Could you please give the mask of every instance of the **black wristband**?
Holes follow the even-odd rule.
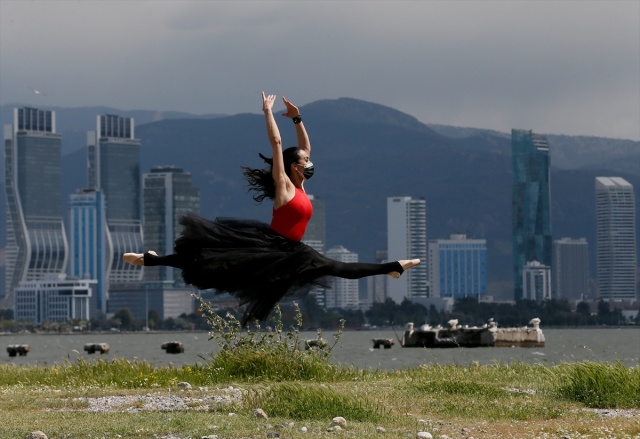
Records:
[[[294,124],[299,124],[301,121],[302,123],[302,119],[300,115],[297,116],[292,118]]]

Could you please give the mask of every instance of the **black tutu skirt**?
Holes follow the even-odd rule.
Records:
[[[183,260],[188,261],[182,269],[182,275],[185,282],[202,290],[215,289],[217,293],[230,293],[239,299],[240,305],[247,305],[242,324],[254,319],[264,320],[279,300],[288,295],[305,294],[315,287],[327,287],[329,279],[322,275],[332,261],[302,242],[291,240],[270,229],[267,224],[252,220],[225,218],[218,218],[213,221],[193,215],[180,217],[180,223],[183,227],[182,235],[175,241],[175,252]]]

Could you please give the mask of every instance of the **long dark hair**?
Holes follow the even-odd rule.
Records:
[[[254,200],[260,203],[266,198],[275,199],[275,184],[272,177],[273,159],[265,156],[259,153],[259,155],[265,163],[269,165],[268,169],[255,169],[247,167],[242,167],[244,175],[248,182],[249,187],[249,191],[255,191],[258,193],[253,196]],[[291,164],[299,162],[299,148],[296,146],[283,149],[284,172],[291,178],[290,171]]]

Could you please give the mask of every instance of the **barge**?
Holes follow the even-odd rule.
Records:
[[[423,325],[416,329],[413,323],[408,323],[401,340],[401,347],[415,347],[438,348],[461,347],[544,347],[545,343],[544,335],[540,327],[540,318],[534,318],[528,324],[532,326],[518,327],[498,328],[498,324],[491,319],[485,324],[479,327],[475,326],[459,325],[456,319],[448,321],[449,327]]]

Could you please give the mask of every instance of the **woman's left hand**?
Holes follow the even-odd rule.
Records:
[[[286,112],[281,115],[283,116],[293,118],[299,116],[300,114],[298,107],[293,104],[284,97],[283,96],[283,101],[286,107]]]

